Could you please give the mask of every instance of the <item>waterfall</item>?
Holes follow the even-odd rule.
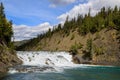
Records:
[[[9,73],[26,73],[31,72],[29,73],[34,72],[62,72],[65,70],[63,69],[74,68],[78,67],[83,68],[87,68],[89,66],[90,69],[90,66],[97,66],[95,65],[78,64],[74,64],[72,61],[72,55],[71,55],[67,52],[57,52],[41,51],[17,51],[17,55],[23,62],[23,64],[21,65],[16,66],[9,68]]]
[[[60,72],[64,70],[66,68],[70,68],[76,65],[76,63],[75,65],[72,61],[72,55],[71,55],[67,52],[56,52],[40,51],[19,51],[18,50],[17,55],[23,62],[23,64],[21,65],[10,68],[9,69],[9,73],[14,73],[18,72],[16,73],[20,72],[22,73],[31,72]]]
[[[56,66],[62,67],[63,66],[71,66],[75,64],[72,62],[72,55],[68,54],[70,53],[64,52],[54,52],[40,51],[35,51],[37,52],[33,51],[29,51],[31,52],[23,51],[25,52],[21,51],[18,51],[17,54],[19,58],[23,61],[23,65],[30,65],[39,66],[43,65]]]

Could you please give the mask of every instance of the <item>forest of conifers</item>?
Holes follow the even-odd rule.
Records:
[[[77,17],[78,18],[74,18],[70,20],[68,15],[68,17],[67,17],[65,22],[64,25],[58,24],[58,25],[53,27],[53,29],[50,29],[45,33],[38,35],[37,38],[30,39],[29,42],[28,42],[21,46],[21,47],[26,45],[30,46],[29,45],[31,46],[37,44],[41,39],[47,37],[45,38],[49,37],[50,38],[53,34],[57,32],[61,32],[67,36],[71,33],[69,32],[72,31],[77,30],[79,34],[79,35],[83,35],[83,36],[87,34],[87,33],[91,33],[94,34],[95,32],[99,32],[101,30],[105,28],[112,29],[116,29],[118,32],[120,29],[120,7],[119,9],[116,5],[114,8],[109,8],[111,7],[105,8],[106,7],[101,8],[101,9],[95,16],[91,16],[90,12],[91,14],[90,8],[88,14],[82,15],[79,14]]]

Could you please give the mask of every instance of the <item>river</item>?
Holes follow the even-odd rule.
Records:
[[[120,80],[120,67],[110,66],[91,65],[79,64],[74,64],[72,61],[72,56],[68,54],[70,53],[64,52],[56,52],[38,51],[28,51],[30,52],[24,51],[18,51],[17,54],[19,58],[23,61],[23,64],[21,65],[10,68],[8,74],[1,79],[2,80]]]

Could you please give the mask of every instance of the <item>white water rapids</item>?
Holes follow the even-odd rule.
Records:
[[[67,52],[56,52],[40,51],[19,51],[18,50],[17,55],[23,62],[23,64],[21,65],[10,68],[9,69],[9,73],[21,73],[36,72],[63,72],[65,68],[66,69],[67,67],[67,69],[70,68],[79,67],[83,68],[87,67],[87,65],[79,64],[74,64],[72,61],[72,55],[71,55]]]
[[[56,52],[40,51],[18,51],[17,54],[18,58],[20,58],[23,62],[23,64],[21,65],[10,68],[9,69],[9,73],[17,73],[21,72],[19,73],[35,72],[60,72],[64,70],[64,68],[69,68],[73,66],[75,66],[75,65],[72,61],[72,55],[68,54],[70,53],[64,52]]]
[[[44,51],[40,51],[38,52],[18,52],[17,54],[19,58],[23,61],[23,65],[30,65],[39,66],[43,65],[56,66],[60,66],[58,67],[65,66],[71,66],[75,64],[72,62],[72,56],[68,54],[70,53],[64,52],[50,52]]]

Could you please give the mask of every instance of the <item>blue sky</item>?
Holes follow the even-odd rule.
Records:
[[[78,14],[84,15],[89,12],[89,8],[91,8],[91,15],[94,16],[103,6],[108,7],[114,8],[115,4],[116,5],[120,7],[120,0],[0,0],[0,2],[3,2],[5,9],[6,16],[8,20],[12,20],[13,22],[13,28],[15,40],[18,41],[32,38],[37,36],[37,35],[47,31],[49,28],[53,28],[53,26],[58,24],[59,23],[65,24],[63,23],[68,15],[70,20],[71,19],[75,17],[77,17]]]
[[[68,11],[75,5],[79,4],[79,3],[72,1],[74,2],[68,3],[59,4],[60,2],[55,6],[57,7],[54,7],[50,6],[54,4],[55,3],[51,1],[53,0],[0,0],[4,3],[6,15],[8,19],[13,21],[14,24],[19,25],[23,24],[31,26],[33,26],[37,25],[41,23],[48,22],[53,25],[59,23],[59,20],[56,18],[60,15],[66,12],[67,11]]]

